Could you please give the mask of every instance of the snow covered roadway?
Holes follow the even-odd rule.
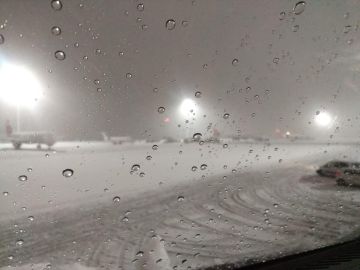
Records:
[[[335,186],[335,180],[316,176],[314,170],[316,166],[331,159],[359,160],[358,147],[353,145],[257,144],[229,144],[227,148],[217,144],[162,144],[154,151],[151,144],[114,146],[100,143],[63,143],[55,146],[55,151],[33,151],[29,149],[14,151],[4,145],[0,155],[1,162],[0,185],[3,194],[0,199],[0,267],[26,269],[32,264],[34,269],[86,269],[141,269],[144,258],[150,253],[149,244],[155,235],[161,238],[159,247],[166,249],[167,258],[160,252],[156,260],[160,267],[166,259],[172,268],[191,269],[231,262],[244,264],[316,248],[357,236],[359,223],[360,189]],[[74,172],[72,177],[63,177],[62,171],[70,167]],[[139,165],[140,169],[130,173],[133,164]],[[21,175],[26,175],[28,180],[22,181],[17,178]]]

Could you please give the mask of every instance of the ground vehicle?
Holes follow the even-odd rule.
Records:
[[[334,160],[336,161],[331,161],[323,165],[316,171],[320,176],[335,177],[339,176],[342,170],[343,170],[350,167],[351,165],[351,163],[346,161],[340,161]]]
[[[348,168],[344,169],[337,177],[336,181],[338,185],[343,185],[360,186],[360,166],[358,163]]]
[[[49,148],[55,144],[55,139],[53,134],[49,132],[18,132],[11,135],[10,139],[15,149],[20,149],[22,144],[36,144],[38,149],[42,148],[41,147],[41,144],[46,144]]]
[[[133,261],[146,257],[145,242],[155,234],[162,238],[173,268],[178,270],[193,269],[239,260],[243,264],[280,257],[286,253],[296,253],[340,240],[342,236],[355,235],[360,218],[357,214],[360,202],[349,195],[348,189],[334,188],[335,179],[304,178],[314,164],[331,160],[353,158],[360,153],[349,141],[359,139],[359,113],[357,107],[360,81],[359,52],[360,39],[358,23],[360,7],[355,1],[302,1],[275,0],[271,1],[205,0],[102,1],[92,0],[68,1],[64,0],[32,1],[3,1],[0,11],[0,42],[1,60],[11,64],[0,66],[4,74],[0,89],[0,122],[21,120],[18,130],[54,130],[58,134],[65,134],[68,141],[55,144],[55,151],[1,151],[9,147],[8,142],[0,146],[1,166],[0,185],[0,230],[1,238],[0,267],[10,268],[33,262],[51,263],[51,269],[59,269],[64,262],[75,262],[98,269],[132,269]],[[137,139],[119,146],[125,138],[118,137],[98,142],[100,131],[108,131],[110,135],[130,136]],[[187,138],[187,143],[161,143],[160,137]],[[30,90],[39,88],[28,73],[33,74],[42,86],[41,95],[29,95]],[[206,139],[213,136],[223,143],[212,143]],[[23,65],[30,72],[23,72]]]

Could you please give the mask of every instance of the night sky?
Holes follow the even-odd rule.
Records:
[[[7,63],[25,66],[35,74],[42,84],[43,96],[32,110],[24,108],[20,110],[22,130],[51,130],[62,139],[91,139],[100,138],[100,132],[105,131],[111,135],[131,136],[135,138],[159,138],[164,136],[183,137],[196,132],[208,134],[215,128],[224,136],[244,135],[249,134],[268,137],[277,137],[276,129],[313,137],[359,138],[360,97],[359,93],[360,71],[359,15],[360,6],[358,1],[307,1],[303,12],[297,16],[293,10],[298,1],[276,1],[152,0],[146,1],[92,0],[82,1],[62,0],[62,8],[55,11],[50,1],[22,0],[3,0],[0,9],[0,33],[4,38],[4,43],[0,45],[0,65]],[[15,125],[16,113],[15,107],[0,101],[0,120],[3,124],[7,118]],[[327,111],[332,117],[333,123],[327,127],[319,127],[313,122],[317,111]],[[197,108],[192,116],[180,114],[179,105],[187,98],[194,100]],[[54,53],[59,50],[66,54],[65,60],[57,60]],[[55,36],[51,29],[55,26],[60,27],[61,33]],[[175,20],[175,26],[165,24],[169,20]],[[166,108],[164,113],[157,112],[159,106]],[[201,91],[201,97],[194,97],[197,91]],[[229,113],[230,117],[224,120],[224,113]]]

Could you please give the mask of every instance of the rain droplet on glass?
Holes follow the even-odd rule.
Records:
[[[71,169],[67,169],[63,170],[62,174],[63,176],[69,178],[67,177],[71,177],[74,173],[75,172]]]
[[[121,200],[119,196],[116,196],[113,198],[113,202],[116,203],[120,202],[120,200]]]
[[[26,181],[28,180],[26,179],[28,179],[26,175],[20,175],[18,178],[18,180],[23,182]]]
[[[299,15],[303,13],[305,9],[306,3],[305,1],[300,1],[296,3],[293,9],[293,13],[296,15]]]
[[[60,35],[61,33],[61,28],[57,26],[53,26],[51,29],[51,33],[56,36]]]
[[[5,41],[5,39],[3,35],[1,33],[0,36],[0,44],[3,44]]]
[[[175,20],[171,19],[170,19],[166,21],[165,25],[167,30],[173,30],[175,28],[176,24]]]
[[[187,27],[189,23],[188,21],[184,20],[182,22],[182,26],[185,27]]]
[[[64,60],[66,57],[65,53],[62,51],[59,50],[55,52],[55,58],[58,60]]]
[[[62,9],[62,2],[59,0],[55,0],[51,1],[51,6],[54,10],[58,11]]]
[[[202,164],[200,167],[201,170],[205,170],[207,167],[207,165],[206,164]]]
[[[200,98],[202,94],[200,91],[196,91],[195,93],[195,97],[198,98]]]
[[[131,170],[135,172],[140,170],[140,165],[136,164],[134,164],[133,166],[132,164]]]
[[[137,10],[139,11],[143,11],[144,9],[144,4],[143,3],[139,3],[137,6]]]
[[[293,33],[294,32],[297,32],[299,29],[300,28],[299,25],[294,25],[292,28]]]
[[[197,141],[201,139],[202,135],[201,133],[194,133],[193,135],[193,139]]]

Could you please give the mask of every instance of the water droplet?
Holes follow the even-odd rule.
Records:
[[[3,196],[8,196],[9,194],[9,193],[5,191],[4,193],[3,191]]]
[[[141,257],[145,254],[144,253],[143,251],[138,251],[136,254],[136,256]]]
[[[228,119],[230,115],[229,113],[225,113],[223,116],[224,119]]]
[[[27,169],[28,172],[32,172],[33,169],[30,167],[28,168]]]
[[[305,1],[300,1],[296,3],[293,9],[293,11],[295,15],[299,15],[303,13],[305,9],[306,3]]]
[[[58,60],[64,60],[66,57],[65,53],[62,51],[59,50],[55,52],[55,58]]]
[[[274,59],[273,57],[273,63],[278,64],[279,62],[279,58],[275,57]]]
[[[157,150],[158,149],[158,145],[153,145],[152,148],[153,150]]]
[[[125,217],[121,220],[124,222],[128,222],[129,220],[129,218],[127,217]]]
[[[34,221],[34,217],[32,216],[28,216],[28,220],[30,221]]]
[[[158,107],[158,112],[160,113],[164,113],[165,112],[165,108],[163,107]]]
[[[278,208],[279,205],[276,203],[274,203],[273,206],[274,208]]]
[[[195,97],[198,98],[200,98],[202,94],[200,91],[196,91],[195,93]]]
[[[13,260],[15,258],[11,255],[9,255],[8,258],[9,260]]]
[[[100,55],[101,53],[101,49],[97,48],[95,51],[95,53],[96,55]]]
[[[27,181],[27,179],[28,179],[26,175],[20,175],[18,178],[19,181],[24,181],[22,182]]]
[[[133,166],[132,164],[131,170],[135,172],[140,170],[140,165],[136,164],[134,164]]]
[[[62,174],[63,176],[69,178],[67,177],[71,177],[74,173],[75,172],[71,169],[67,169],[63,170]]]
[[[126,73],[126,77],[127,79],[131,79],[132,78],[132,74],[130,73]]]
[[[142,171],[139,175],[140,177],[144,177],[145,175],[144,171],[143,173]]]
[[[197,141],[201,140],[202,134],[200,133],[194,133],[193,135],[193,139]]]
[[[197,166],[192,166],[191,170],[194,171],[196,171],[198,169]]]
[[[352,27],[351,25],[346,25],[343,30],[343,34],[344,32],[345,34],[350,32],[350,31]]]
[[[3,44],[5,41],[5,39],[3,35],[1,33],[0,36],[0,44]]]
[[[205,170],[207,167],[207,165],[206,164],[202,164],[200,167],[201,170]]]
[[[144,5],[145,4],[141,3],[137,5],[137,10],[139,11],[143,11],[144,9]]]
[[[181,196],[181,195],[177,197],[177,201],[182,202],[180,201],[184,201],[185,197],[184,199],[184,196]]]
[[[293,33],[294,32],[297,32],[299,29],[299,25],[294,25],[292,28]]]
[[[57,26],[53,26],[51,29],[51,33],[56,36],[60,35],[61,33],[61,28]]]
[[[151,160],[152,158],[151,154],[150,156],[149,154],[146,158],[147,160]]]
[[[113,202],[116,203],[120,202],[120,200],[121,200],[119,196],[116,196],[113,198]]]
[[[182,22],[182,26],[185,27],[187,27],[189,23],[188,21],[184,20]]]
[[[52,8],[57,11],[61,10],[62,8],[62,2],[59,0],[53,0],[51,3]]]
[[[171,19],[170,19],[166,21],[165,25],[167,30],[173,30],[175,28],[176,24],[175,20]]]
[[[237,66],[239,62],[239,60],[235,58],[235,59],[232,60],[232,64],[233,66]]]
[[[286,14],[283,10],[280,14],[279,18],[280,20],[284,20],[286,16]]]
[[[223,148],[228,148],[228,144],[223,144]]]
[[[16,241],[16,246],[22,246],[24,244],[24,240],[20,239]]]

